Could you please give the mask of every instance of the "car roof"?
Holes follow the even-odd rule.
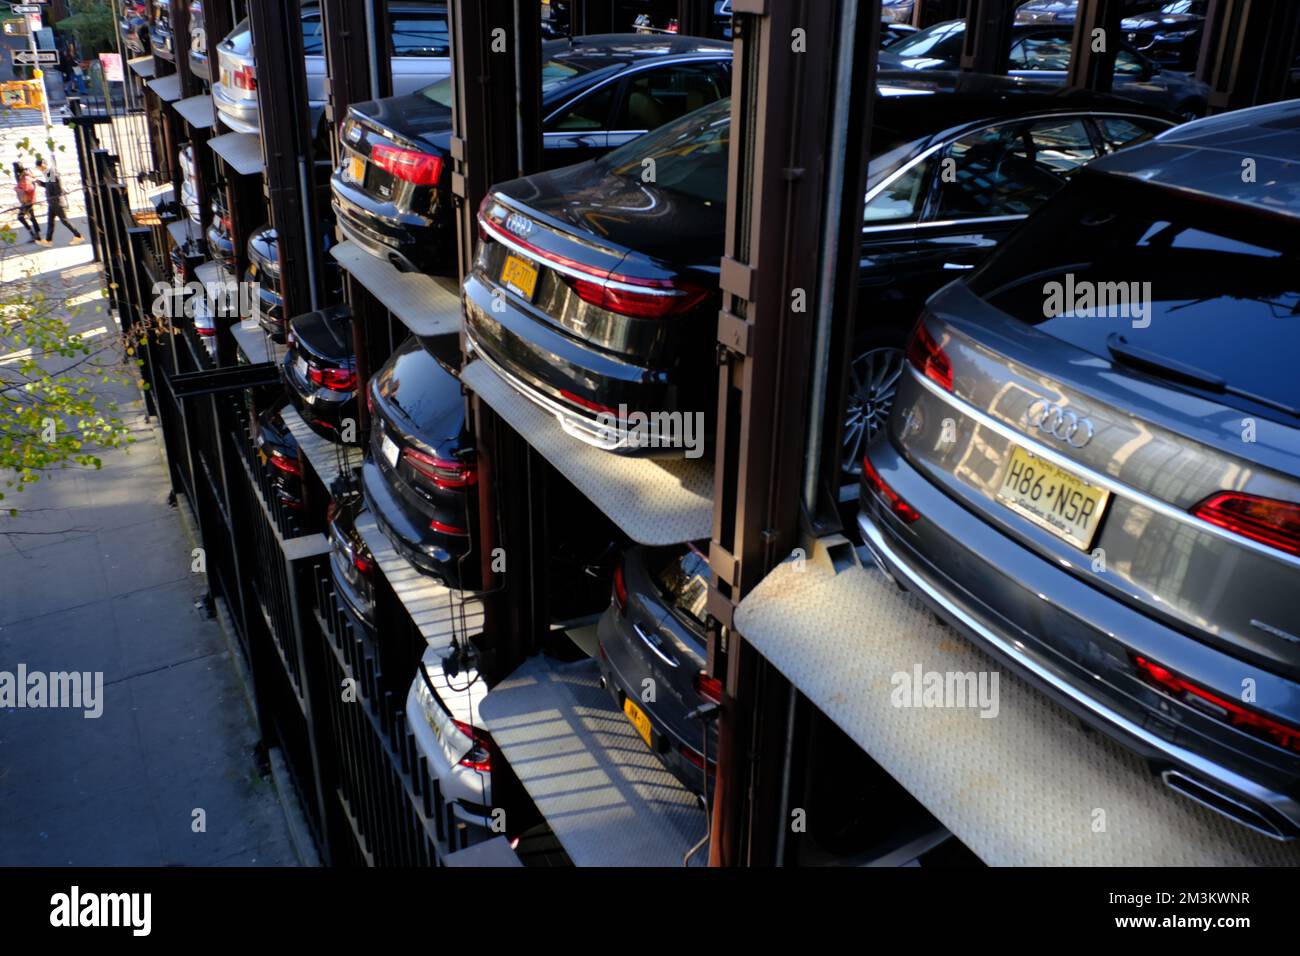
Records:
[[[733,51],[731,42],[678,35],[634,34],[602,34],[547,41],[542,48],[543,58],[570,62],[592,71],[620,64],[626,64],[653,57],[699,54],[729,54]]]
[[[1300,100],[1291,100],[1229,112],[1188,123],[1163,133],[1152,140],[1098,160],[1090,168],[1091,172],[1125,177],[1271,215],[1300,221]]]
[[[1005,118],[1014,119],[1037,113],[1106,111],[1145,115],[1172,120],[1173,116],[1123,97],[1054,85],[1023,77],[990,75],[952,71],[882,70],[878,74],[879,96],[876,101],[875,123],[896,133],[899,140],[929,136],[969,124]]]

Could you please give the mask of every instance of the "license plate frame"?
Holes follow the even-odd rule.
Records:
[[[539,268],[524,258],[513,253],[507,253],[501,269],[500,282],[508,289],[527,301],[532,302],[535,295],[539,276]]]
[[[294,367],[295,371],[301,378],[304,382],[309,381],[308,374],[309,369],[307,360],[302,356],[298,356],[295,360]]]
[[[996,497],[1001,504],[1074,547],[1085,552],[1090,550],[1111,497],[1111,492],[1013,442],[1009,447],[1006,462],[999,476]],[[1027,491],[1007,491],[1007,482],[1014,472],[1018,461],[1022,470],[1033,467],[1039,472]],[[1093,508],[1083,516],[1087,519],[1080,529],[1073,515],[1084,509],[1088,500],[1093,501]],[[1071,497],[1060,505],[1062,491],[1069,491]],[[1039,487],[1040,499],[1032,499],[1034,487]],[[1053,498],[1058,504],[1048,505]]]
[[[648,748],[654,750],[652,725],[648,717],[632,698],[624,697],[623,708],[624,713],[643,740]]]

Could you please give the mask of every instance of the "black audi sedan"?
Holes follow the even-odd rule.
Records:
[[[604,687],[650,749],[685,786],[699,794],[711,788],[717,751],[716,722],[705,718],[699,709],[721,700],[721,683],[706,675],[705,603],[711,571],[704,553],[695,544],[678,548],[654,549],[638,547],[628,550],[615,572],[611,605],[598,624],[598,660]]]
[[[358,433],[358,382],[352,335],[352,315],[349,306],[338,305],[292,318],[286,339],[288,348],[282,361],[285,379],[293,402],[303,419],[316,433],[335,443],[353,443]]]
[[[472,433],[467,428],[465,403],[459,380],[440,365],[417,337],[410,337],[372,379],[367,393],[371,417],[371,447],[362,471],[365,499],[379,526],[397,550],[420,571],[443,581],[450,588],[476,591],[481,579],[478,554],[471,542],[477,535],[477,467]]]
[[[731,104],[723,100],[595,161],[494,186],[478,212],[482,241],[464,287],[469,348],[514,388],[557,417],[566,431],[595,446],[621,454],[647,454],[643,435],[623,426],[626,411],[710,416],[716,407],[715,340],[719,262],[723,250]],[[864,215],[859,305],[863,318],[852,356],[853,392],[846,414],[843,469],[860,474],[862,448],[883,430],[901,369],[906,336],[927,296],[979,262],[1012,230],[1088,161],[1169,128],[1175,120],[1119,98],[1029,90],[1013,77],[881,72]],[[643,181],[644,164],[653,159],[655,182]],[[648,453],[682,455],[662,444]]]
[[[283,420],[282,413],[289,400],[283,396],[259,414],[253,432],[253,441],[260,461],[270,469],[271,486],[277,499],[286,507],[294,511],[304,510],[303,467],[298,443]]]
[[[259,324],[276,342],[283,342],[285,335],[285,320],[280,289],[280,268],[278,238],[275,229],[268,225],[255,231],[250,237],[247,249],[249,264],[244,281],[258,284],[258,303],[257,316]]]
[[[346,608],[357,621],[367,627],[372,627],[374,622],[376,565],[373,557],[357,529],[356,521],[365,510],[364,497],[356,492],[339,492],[332,496],[326,512],[327,531],[331,552],[331,568],[334,585]]]
[[[455,269],[456,242],[449,157],[453,96],[450,77],[413,94],[353,105],[341,130],[342,162],[331,178],[332,202],[341,232],[359,246],[407,271],[446,274]],[[546,169],[591,159],[730,93],[731,44],[697,38],[669,36],[603,35],[548,42],[543,48],[542,105]]]

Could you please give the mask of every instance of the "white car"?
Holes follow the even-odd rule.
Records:
[[[405,712],[419,752],[426,758],[430,775],[438,781],[443,799],[451,805],[455,819],[467,825],[467,843],[472,844],[496,836],[491,832],[490,739],[481,726],[479,708],[489,689],[472,662],[462,662],[453,677],[444,663],[455,655],[455,648],[427,648],[408,695]]]
[[[388,0],[392,85],[394,96],[413,93],[451,74],[450,45],[446,4],[405,0]],[[212,91],[219,118],[226,127],[235,132],[257,134],[259,109],[256,67],[249,24],[246,18],[217,47],[219,76],[215,76]],[[327,72],[320,4],[307,0],[301,8],[307,89],[313,131],[318,132],[326,103]]]

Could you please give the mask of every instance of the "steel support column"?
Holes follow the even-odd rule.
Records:
[[[709,37],[713,35],[714,10],[714,0],[678,0],[678,12],[679,34],[688,36]]]
[[[1122,36],[1121,27],[1125,5],[1124,0],[1079,0],[1072,40],[1072,50],[1067,85],[1108,93],[1112,87],[1115,62]]]
[[[1210,0],[1196,75],[1212,87],[1209,104],[1211,112],[1221,112],[1284,99],[1288,94],[1290,74],[1300,51],[1300,4],[1292,0]]]
[[[1011,43],[1011,29],[1014,23],[1016,4],[1010,0],[968,0],[961,66],[962,71],[990,74],[1005,74]]]
[[[313,170],[300,8],[297,0],[260,0],[249,7],[249,20],[258,68],[258,96],[266,196],[269,204],[270,222],[278,236],[281,292],[285,319],[314,310],[320,301],[321,244],[314,207]]]
[[[788,686],[731,628],[735,605],[782,559],[803,541],[804,488],[810,473],[815,477],[824,449],[808,438],[821,430],[809,408],[830,394],[838,418],[846,363],[835,362],[839,374],[826,375],[832,341],[845,339],[853,317],[864,175],[874,96],[854,92],[873,90],[880,17],[879,2],[737,0],[734,74],[726,246],[719,279],[724,294],[718,332],[720,361],[719,410],[709,612],[721,625],[710,638],[710,671],[725,679],[711,862],[720,865],[774,861],[778,833],[764,824],[779,817],[782,754],[780,717],[764,721],[774,702],[788,699]]]
[[[615,22],[615,0],[572,0],[571,12],[571,28],[573,36],[605,34],[618,31]],[[623,23],[622,27],[625,31],[629,26]]]

